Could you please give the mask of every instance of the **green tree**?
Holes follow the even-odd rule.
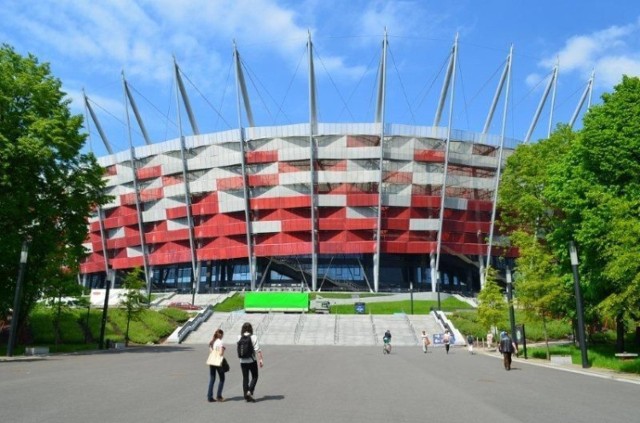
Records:
[[[31,238],[27,268],[25,275],[20,317],[22,321],[47,285],[52,284],[64,273],[77,274],[79,263],[85,252],[83,245],[87,235],[87,220],[95,206],[107,202],[104,193],[103,170],[92,155],[80,153],[85,141],[85,135],[81,134],[82,116],[70,114],[69,100],[61,89],[61,82],[52,75],[48,64],[42,64],[32,55],[23,57],[8,45],[0,45],[0,205],[0,309],[0,315],[4,316],[13,302],[21,245],[25,238]]]
[[[129,330],[131,320],[137,320],[142,312],[147,308],[146,300],[146,296],[143,290],[145,284],[142,278],[142,271],[138,266],[126,275],[123,281],[123,288],[125,289],[125,293],[121,297],[120,305],[125,309],[127,322],[126,324],[125,337],[125,345],[128,346],[129,338]]]
[[[565,224],[555,232],[553,242],[557,252],[572,238],[577,242],[580,259],[580,274],[587,305],[591,305],[593,313],[603,314],[617,322],[617,350],[624,350],[624,322],[638,311],[640,259],[638,240],[640,214],[640,79],[625,76],[620,84],[616,86],[613,93],[603,94],[603,104],[592,107],[584,118],[583,127],[569,153],[551,175],[548,193],[553,203],[564,212]]]
[[[60,342],[61,338],[60,325],[62,313],[71,307],[67,299],[72,298],[77,301],[83,293],[83,289],[78,283],[74,275],[64,272],[60,272],[50,283],[46,285],[43,294],[44,297],[49,299],[49,303],[55,311],[54,318],[54,334],[56,347]]]
[[[487,278],[484,286],[478,295],[478,307],[477,311],[479,320],[483,326],[489,330],[496,328],[498,324],[502,319],[507,307],[507,303],[500,287],[496,281],[496,271],[491,266],[487,270]]]
[[[531,317],[537,316],[542,318],[543,328],[543,333],[547,351],[547,360],[550,356],[547,323],[550,319],[564,316],[566,312],[566,305],[570,303],[572,286],[570,276],[562,273],[552,252],[548,246],[526,232],[516,231],[511,234],[511,239],[519,248],[520,256],[516,260],[517,271],[515,275],[515,294],[519,308]]]

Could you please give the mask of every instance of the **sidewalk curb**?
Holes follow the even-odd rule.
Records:
[[[612,380],[619,382],[623,382],[640,385],[640,375],[637,375],[629,373],[619,373],[611,370],[595,368],[584,369],[574,364],[568,365],[552,364],[546,360],[517,358],[513,357],[513,362],[548,368],[572,373]],[[478,350],[478,353],[500,359],[503,358],[499,354]]]

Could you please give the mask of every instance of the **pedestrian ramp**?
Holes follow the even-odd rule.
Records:
[[[407,316],[410,323],[418,339],[421,340],[422,332],[424,330],[433,344],[433,335],[437,333],[443,333],[444,331],[443,327],[439,323],[433,315],[432,313],[428,315],[411,315]]]
[[[191,332],[186,339],[182,340],[184,344],[208,344],[212,338],[214,333],[218,328],[222,328],[232,317],[232,313],[220,313],[214,312],[207,321],[202,322],[196,330]],[[225,329],[225,336],[227,334]]]
[[[418,339],[415,332],[406,314],[402,313],[401,314],[387,315],[372,315],[372,321],[377,343],[383,343],[382,339],[386,331],[389,330],[392,335],[392,345],[418,345]]]
[[[375,333],[373,329],[372,319],[371,315],[353,315],[345,316],[337,315],[337,333],[335,343],[337,345],[350,345],[354,346],[367,345],[375,345],[377,342]]]

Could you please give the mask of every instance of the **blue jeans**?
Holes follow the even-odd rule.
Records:
[[[213,399],[213,390],[216,379],[216,373],[218,374],[219,378],[217,393],[217,398],[222,397],[222,393],[224,385],[225,379],[225,374],[222,367],[209,366],[210,370],[210,377],[207,394],[207,399]]]

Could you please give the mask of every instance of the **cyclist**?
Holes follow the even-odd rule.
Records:
[[[386,330],[386,331],[383,337],[383,353],[389,354],[391,351],[391,340],[392,336],[390,330]]]

